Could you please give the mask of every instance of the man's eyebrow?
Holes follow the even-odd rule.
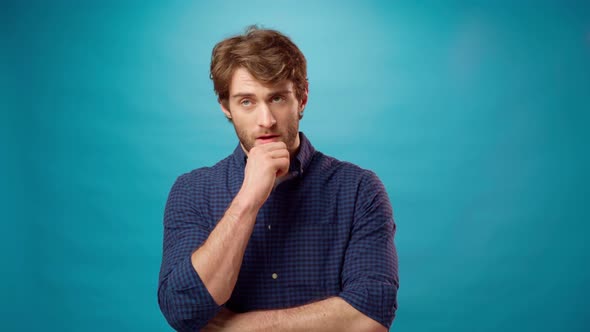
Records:
[[[292,90],[290,89],[285,89],[281,90],[278,90],[269,92],[267,95],[267,97],[280,94],[288,94],[292,93]],[[251,93],[243,92],[239,92],[232,95],[231,98],[250,97],[255,96],[255,94]]]
[[[251,93],[237,93],[235,95],[234,93],[231,97],[231,98],[246,97],[250,97],[255,95]]]
[[[282,90],[271,91],[268,95],[270,96],[272,95],[285,94],[290,94],[292,91],[289,89],[284,89]]]

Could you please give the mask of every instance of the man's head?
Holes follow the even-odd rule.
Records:
[[[249,27],[245,34],[232,37],[219,42],[213,49],[211,64],[211,78],[223,112],[233,124],[244,149],[248,152],[253,146],[267,142],[280,140],[286,143],[289,150],[293,153],[299,146],[298,127],[299,121],[303,115],[303,110],[307,101],[307,85],[306,60],[302,53],[289,38],[274,30],[262,30],[255,27]]]

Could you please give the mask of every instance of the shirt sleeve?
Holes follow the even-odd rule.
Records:
[[[389,328],[393,322],[397,308],[397,291],[399,287],[398,268],[398,260],[394,242],[395,226],[391,204],[383,185],[374,173],[367,171],[360,183],[352,228],[351,237],[345,255],[342,276],[342,292],[338,295],[355,308],[367,316]]]
[[[163,314],[170,325],[178,331],[198,331],[207,324],[209,320],[215,316],[221,307],[217,305],[192,265],[191,260],[191,255],[209,236],[210,231],[206,221],[198,210],[198,199],[193,186],[189,185],[188,177],[192,175],[186,174],[177,179],[170,192],[164,214],[164,227],[163,256],[159,279],[158,294],[158,303]]]

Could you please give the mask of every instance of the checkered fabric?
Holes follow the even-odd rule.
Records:
[[[236,312],[294,307],[335,296],[340,297],[362,313],[387,327],[391,326],[397,307],[398,273],[397,253],[394,244],[395,227],[391,205],[384,187],[374,173],[349,163],[340,161],[316,151],[306,137],[300,132],[300,150],[290,167],[291,178],[277,185],[258,213],[254,229],[246,250],[237,283],[230,299],[224,306]],[[163,259],[159,279],[158,297],[160,308],[171,326],[180,331],[198,331],[222,308],[216,304],[191,264],[190,256],[206,239],[221,218],[242,185],[247,157],[239,145],[232,154],[212,167],[201,168],[180,176],[171,189],[164,213]]]

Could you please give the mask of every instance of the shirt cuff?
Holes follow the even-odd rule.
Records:
[[[368,317],[378,322],[389,329],[392,325],[397,307],[397,286],[385,283],[371,283],[370,285],[362,284],[351,285],[338,295],[353,307]]]
[[[207,324],[208,321],[216,315],[221,308],[214,300],[198,274],[193,267],[190,256],[180,261],[168,279],[170,291],[174,293],[175,305],[176,312],[178,319],[196,322],[199,328]]]

